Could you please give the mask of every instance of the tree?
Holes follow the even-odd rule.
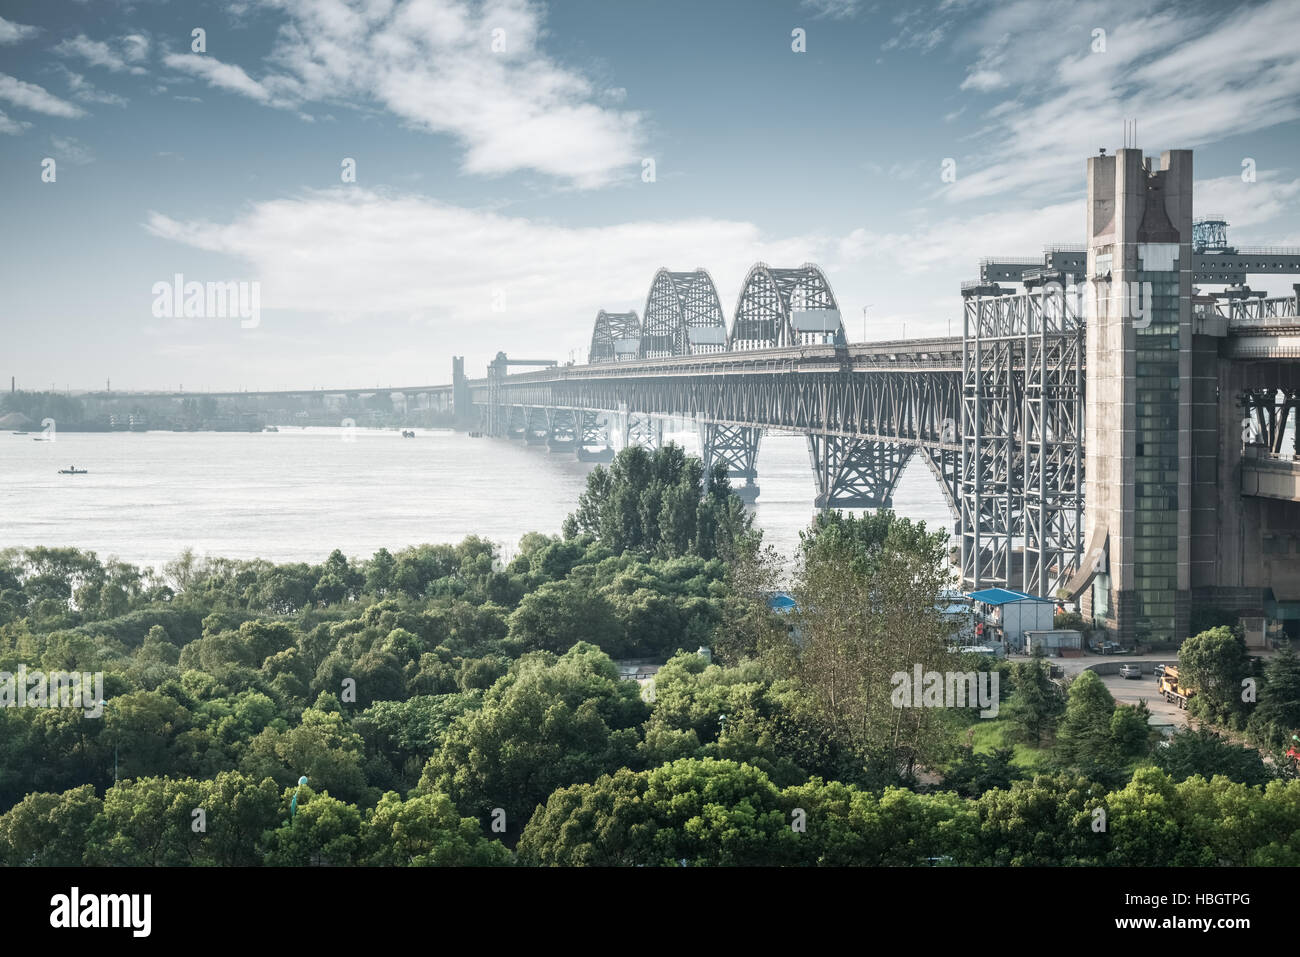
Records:
[[[588,583],[572,578],[548,582],[526,596],[509,618],[509,637],[525,650],[542,650],[561,653],[580,641],[589,642],[613,656],[621,656],[625,647],[624,629],[617,618],[613,607],[605,597],[592,589]]]
[[[1300,732],[1300,658],[1291,647],[1287,645],[1265,665],[1257,706],[1249,719],[1248,729],[1252,740],[1266,747],[1283,750],[1290,743],[1291,735]]]
[[[969,748],[964,748],[961,759],[945,772],[942,785],[943,790],[949,790],[968,798],[977,798],[989,790],[1007,790],[1015,780],[1021,779],[1024,775],[1012,764],[1013,750],[1008,748],[994,749],[991,754],[978,753]]]
[[[87,830],[104,805],[91,785],[84,785],[61,794],[31,793],[0,817],[0,862],[7,866],[51,866],[74,867],[82,865]]]
[[[1243,680],[1251,674],[1250,660],[1244,642],[1227,626],[1218,626],[1184,640],[1179,652],[1180,687],[1184,682],[1197,690],[1187,708],[1192,714],[1213,722],[1224,723],[1236,728],[1244,718],[1245,708],[1242,698]]]
[[[346,866],[355,863],[360,849],[361,815],[357,807],[331,797],[327,792],[317,793],[309,785],[285,790],[282,795],[281,810],[282,825],[267,835],[268,851],[265,862],[272,866]],[[296,814],[290,819],[289,805],[295,790],[299,796]]]
[[[579,643],[559,658],[544,652],[527,654],[516,662],[509,673],[485,693],[482,708],[458,717],[424,770],[417,791],[449,794],[462,812],[485,820],[498,808],[505,812],[508,832],[516,836],[537,807],[555,789],[589,780],[632,762],[646,710],[635,683],[620,681],[612,661],[591,644]]]
[[[1208,778],[1220,773],[1234,781],[1250,785],[1262,785],[1274,778],[1256,750],[1233,744],[1211,729],[1179,728],[1166,743],[1155,750],[1154,764],[1168,775],[1176,783],[1196,775]]]
[[[197,781],[187,778],[144,777],[123,781],[106,791],[102,808],[86,831],[85,863],[94,866],[142,866],[185,865],[194,863],[200,838],[192,828],[194,810],[203,805]]]
[[[461,817],[448,797],[437,793],[414,795],[404,802],[396,792],[387,792],[374,809],[366,814],[361,833],[361,863],[374,866],[497,866],[511,863],[511,854],[501,843],[484,838],[480,824],[472,818]]]
[[[559,790],[533,815],[519,844],[520,861],[533,864],[749,866],[789,862],[797,839],[779,792],[764,773],[746,764],[710,759],[683,759],[640,774],[623,769],[590,783]]]
[[[349,800],[364,800],[369,793],[362,767],[363,751],[361,738],[338,711],[321,710],[319,700],[317,705],[305,710],[299,724],[291,729],[273,726],[263,729],[249,744],[247,754],[241,763],[241,770],[257,779],[270,775],[281,787],[288,787],[305,774],[320,790],[330,790]]]
[[[1111,755],[1111,720],[1115,710],[1115,700],[1095,672],[1085,670],[1075,677],[1069,686],[1067,702],[1056,740],[1056,753],[1064,763],[1078,767],[1106,762]]]
[[[1014,663],[1012,667],[1013,692],[1007,702],[1004,715],[1016,740],[1038,747],[1052,735],[1065,709],[1065,698],[1058,684],[1050,678],[1046,661],[1042,658],[1041,649],[1036,649],[1031,661]]]
[[[941,707],[899,707],[893,702],[899,674],[911,680],[918,665],[923,673],[955,670],[956,660],[946,643],[948,631],[936,603],[946,581],[944,535],[927,533],[925,528],[885,511],[857,518],[822,512],[803,539],[793,594],[798,606],[789,616],[799,640],[777,635],[762,653],[773,672],[790,676],[811,700],[831,734],[889,778],[910,777],[918,767],[939,765],[951,748],[952,711]]]
[[[1013,782],[1008,790],[989,790],[978,800],[979,842],[978,863],[988,866],[1073,866],[1094,864],[1106,849],[1093,827],[1094,809],[1103,803],[1104,789],[1082,777],[1065,774],[1037,775],[1031,780]]]
[[[636,445],[620,451],[608,469],[598,466],[592,470],[576,511],[565,522],[566,539],[587,533],[617,556],[630,549],[669,558],[693,554],[708,558],[727,554],[752,531],[752,518],[731,490],[724,467],[705,477],[701,461],[687,456],[680,447],[670,443],[651,453]]]

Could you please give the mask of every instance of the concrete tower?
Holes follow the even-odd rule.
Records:
[[[1164,151],[1158,165],[1137,149],[1122,149],[1114,156],[1101,155],[1088,159],[1088,291],[1086,401],[1086,560],[1097,563],[1098,573],[1081,597],[1083,612],[1125,645],[1137,640],[1180,640],[1186,634],[1190,607],[1192,348],[1192,151]]]

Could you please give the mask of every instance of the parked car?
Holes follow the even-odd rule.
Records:
[[[1121,678],[1128,679],[1141,679],[1142,675],[1140,666],[1128,664],[1121,666],[1118,672]]]
[[[1100,652],[1105,655],[1110,654],[1115,654],[1120,652],[1121,647],[1119,643],[1114,641],[1103,641],[1100,647]]]

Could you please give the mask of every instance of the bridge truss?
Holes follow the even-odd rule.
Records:
[[[1079,300],[1056,281],[1016,295],[969,295],[964,302],[961,422],[960,509],[962,582],[971,589],[992,586],[1017,587],[1036,595],[1052,596],[1078,566],[1083,551],[1084,327]]]

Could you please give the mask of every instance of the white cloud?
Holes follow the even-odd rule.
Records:
[[[802,7],[813,12],[815,16],[837,19],[845,19],[855,16],[862,8],[863,0],[802,0]]]
[[[1036,256],[1046,244],[1081,242],[1085,219],[1084,200],[1074,200],[1040,208],[1022,207],[962,217],[946,217],[920,222],[905,230],[882,233],[858,228],[838,244],[838,260],[844,264],[866,264],[883,275],[900,273],[916,276],[932,272],[941,272],[950,276],[955,268],[967,278],[977,278],[979,259],[994,256]],[[951,278],[954,294],[957,290],[957,280]]]
[[[94,162],[94,154],[92,150],[74,137],[63,137],[51,135],[49,139],[55,158],[62,162],[77,166],[86,165]]]
[[[462,327],[495,321],[525,324],[536,348],[588,334],[598,309],[642,309],[651,279],[660,266],[685,269],[706,265],[715,279],[728,317],[748,267],[758,260],[795,264],[814,259],[827,248],[824,241],[806,238],[768,239],[751,223],[701,218],[661,222],[639,221],[599,227],[566,227],[442,204],[423,197],[342,187],[254,205],[229,223],[180,220],[152,212],[145,227],[156,236],[246,261],[261,284],[264,309],[289,309],[330,317],[403,316],[434,323],[451,335]],[[498,289],[505,295],[506,311],[497,315],[490,308]]]
[[[149,39],[141,34],[131,34],[115,39],[112,43],[90,39],[83,33],[74,38],[66,39],[54,47],[52,51],[59,55],[83,59],[90,65],[105,68],[113,72],[129,72],[141,75],[147,71],[138,64],[146,58],[149,47]]]
[[[210,86],[240,94],[267,105],[287,106],[289,102],[279,100],[261,83],[253,79],[239,66],[223,62],[208,54],[170,54],[164,57],[164,62],[167,66],[206,80]]]
[[[1242,230],[1249,231],[1250,227],[1268,223],[1283,216],[1294,219],[1300,212],[1300,179],[1282,180],[1274,171],[1261,171],[1256,182],[1244,183],[1239,175],[1196,180],[1193,185],[1193,208],[1198,216],[1213,214],[1222,216],[1230,223],[1229,240],[1240,245],[1266,242],[1242,237]]]
[[[6,74],[0,73],[0,100],[5,100],[21,108],[53,116],[67,118],[78,118],[85,114],[84,110],[53,95],[38,85],[28,83]]]
[[[73,97],[81,102],[96,103],[118,106],[126,106],[128,101],[123,97],[116,94],[100,90],[85,79],[83,75],[62,67],[70,91]]]
[[[0,134],[13,135],[20,135],[32,126],[29,122],[15,120],[9,117],[2,111],[0,111]]]
[[[1295,0],[1271,0],[1226,14],[1219,9],[1198,13],[1166,0],[1019,0],[994,7],[962,32],[979,50],[961,88],[981,92],[1010,87],[1014,95],[986,112],[980,141],[997,143],[996,151],[974,157],[945,195],[954,201],[1029,190],[1048,197],[1078,182],[1080,158],[1116,144],[1126,119],[1138,118],[1141,142],[1188,149],[1300,118],[1300,47],[1295,42]],[[1105,30],[1105,51],[1094,52],[1094,30]]]
[[[584,188],[605,185],[638,164],[643,154],[643,122],[639,113],[602,106],[609,88],[550,58],[538,45],[543,33],[541,6],[531,0],[399,0],[390,3],[365,0],[266,0],[286,16],[269,59],[278,72],[256,75],[208,56],[170,55],[166,64],[264,104],[299,109],[307,103],[354,103],[380,106],[413,127],[458,138],[464,146],[466,172],[492,175],[524,170],[539,171]]]
[[[0,45],[10,45],[18,43],[37,35],[40,31],[39,27],[25,25],[9,21],[0,16]]]

